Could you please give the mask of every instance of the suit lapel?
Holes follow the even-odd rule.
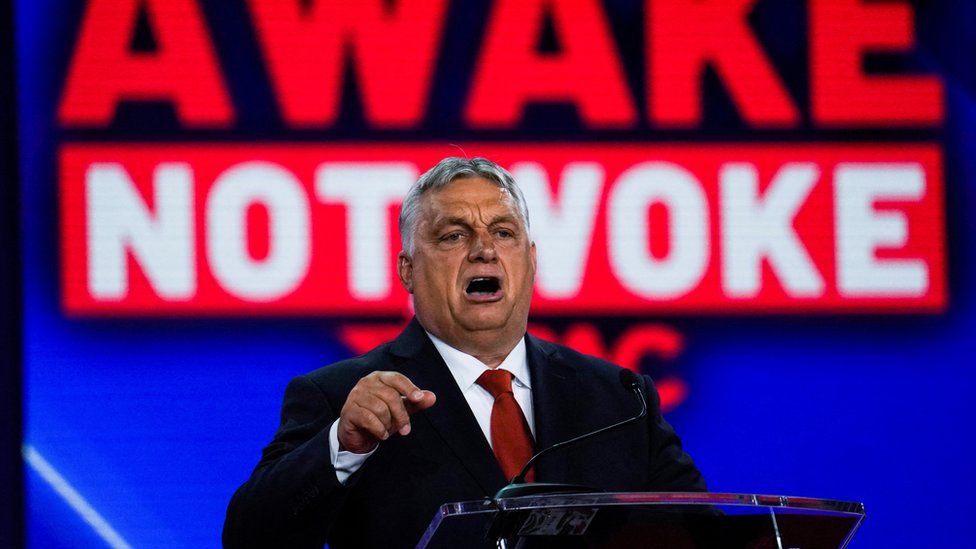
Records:
[[[507,483],[494,455],[465,399],[442,358],[415,318],[394,342],[390,349],[391,353],[402,358],[401,371],[420,388],[434,392],[437,398],[435,405],[419,414],[424,417],[485,493],[490,496]]]
[[[577,371],[574,366],[561,359],[553,345],[530,335],[526,336],[527,355],[532,387],[536,445],[536,451],[542,450],[550,446],[578,435],[577,429],[579,413],[577,405],[579,392]],[[565,482],[568,477],[568,455],[564,452],[557,452],[540,460],[536,467],[536,480],[542,482]]]

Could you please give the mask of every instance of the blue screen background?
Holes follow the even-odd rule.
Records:
[[[976,445],[971,434],[976,415],[973,329],[976,325],[976,296],[972,288],[976,250],[972,211],[976,210],[976,38],[976,5],[960,0],[916,5],[919,57],[928,70],[941,74],[946,90],[947,120],[935,138],[944,145],[950,306],[944,314],[901,316],[707,316],[653,317],[683,333],[687,348],[670,368],[689,385],[689,396],[668,415],[714,491],[768,493],[863,501],[869,514],[852,547],[914,547],[963,546],[971,536],[967,494],[976,486]],[[37,0],[16,2],[22,201],[25,445],[38,453],[133,547],[205,547],[218,545],[225,507],[231,494],[247,477],[276,428],[281,395],[289,378],[351,354],[334,336],[340,320],[315,318],[67,319],[60,308],[56,156],[59,142],[93,137],[58,129],[55,113],[81,11],[80,3]],[[29,463],[25,466],[29,547],[102,547],[106,542]],[[246,79],[255,69],[228,67],[230,83]],[[226,18],[241,20],[243,7],[229,7]],[[212,22],[217,8],[209,4],[206,11]],[[118,135],[132,136],[132,129],[122,127]],[[259,128],[261,138],[278,135]],[[787,39],[768,35],[771,44]],[[797,10],[804,3],[785,2]]]

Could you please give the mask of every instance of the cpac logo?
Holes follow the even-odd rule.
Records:
[[[672,327],[656,323],[636,323],[627,327],[617,338],[611,341],[606,340],[594,324],[585,322],[573,323],[564,329],[558,330],[540,323],[530,322],[528,330],[531,334],[566,345],[580,352],[599,357],[626,368],[651,374],[658,392],[662,410],[666,412],[674,408],[686,399],[689,393],[689,386],[680,376],[673,363],[685,348],[684,337]],[[341,341],[356,355],[365,353],[379,345],[394,339],[403,328],[405,321],[400,323],[348,322],[341,325],[336,331],[336,337]]]

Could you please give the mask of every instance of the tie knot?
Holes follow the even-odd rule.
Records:
[[[486,389],[493,397],[497,399],[499,395],[506,393],[512,393],[512,374],[506,370],[498,369],[488,369],[483,372],[476,381],[476,383]]]

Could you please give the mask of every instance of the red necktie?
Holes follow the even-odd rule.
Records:
[[[506,370],[490,369],[483,372],[476,382],[488,391],[495,399],[491,414],[490,428],[493,450],[505,476],[510,481],[533,455],[533,441],[529,427],[520,407],[514,397],[512,386],[512,374]],[[534,470],[530,470],[525,477],[527,481],[532,482],[534,478]]]

